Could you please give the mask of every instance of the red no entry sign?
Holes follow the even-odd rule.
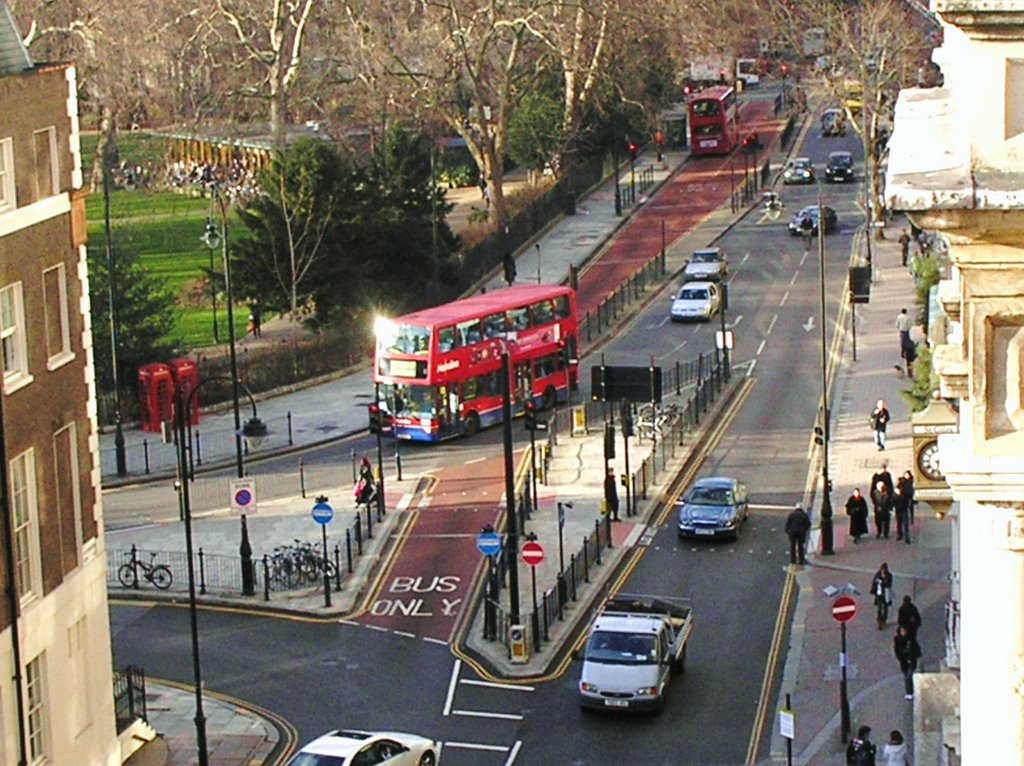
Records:
[[[544,550],[540,543],[533,541],[528,541],[523,545],[521,553],[522,560],[527,564],[534,567],[540,564],[544,558]]]
[[[841,596],[834,601],[832,607],[832,613],[833,617],[837,622],[844,623],[852,620],[856,613],[856,602],[852,597],[846,596]]]

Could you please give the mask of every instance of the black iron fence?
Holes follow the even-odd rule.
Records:
[[[122,733],[137,720],[149,721],[146,704],[146,678],[143,668],[132,665],[128,665],[123,671],[114,671],[113,680],[114,699],[117,730],[118,734]]]

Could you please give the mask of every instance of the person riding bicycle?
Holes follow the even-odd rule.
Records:
[[[764,209],[769,212],[780,210],[782,209],[783,205],[777,193],[773,191],[766,191],[763,195]]]
[[[375,482],[371,465],[368,458],[364,456],[361,461],[359,477],[354,490],[356,504],[369,506],[375,495]]]

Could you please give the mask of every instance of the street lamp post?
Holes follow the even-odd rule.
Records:
[[[237,477],[244,478],[243,437],[239,406],[239,389],[232,290],[231,283],[228,243],[227,212],[227,203],[218,186],[214,185],[211,189],[221,214],[221,231],[218,237],[216,229],[208,224],[203,239],[211,249],[215,249],[219,241],[222,251],[229,337],[229,352],[235,436]],[[241,514],[241,539],[239,550],[241,562],[243,595],[255,595],[255,575],[251,544],[249,539],[246,514]]]
[[[108,158],[104,156],[103,167],[103,193],[105,234],[108,280],[109,317],[111,342],[111,370],[114,393],[115,415],[115,455],[117,476],[123,477],[127,474],[126,455],[121,413],[120,386],[118,367],[118,332],[116,278],[113,254],[110,217],[109,178],[110,171]]]
[[[542,263],[540,243],[535,243],[535,247],[537,256],[537,283],[541,284],[542,279],[541,270],[541,265]]]
[[[510,624],[518,625],[520,621],[520,601],[518,567],[518,521],[516,515],[513,451],[511,399],[510,382],[510,357],[507,348],[503,347],[501,357],[501,376],[504,460],[508,533],[506,537],[506,552],[508,567],[510,604]]]
[[[212,307],[212,326],[214,341],[219,344],[219,326],[217,312],[216,294],[217,290],[216,282],[213,277],[215,267],[214,254],[217,248],[217,240],[219,236],[217,232],[212,213],[212,208],[213,200],[211,200],[211,210],[207,220],[205,233],[202,239],[209,249],[210,255],[210,287]]]
[[[824,214],[821,197],[819,194],[818,207],[818,240],[820,283],[821,337],[821,372],[823,417],[822,430],[822,501],[820,519],[822,542],[822,555],[833,555],[833,513],[830,496],[831,489],[828,456],[830,429],[827,378],[826,300],[825,285],[825,257]]]

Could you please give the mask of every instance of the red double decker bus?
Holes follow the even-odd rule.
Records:
[[[413,441],[435,442],[470,433],[502,421],[501,355],[504,347],[509,351],[511,376],[509,386],[514,415],[522,412],[526,401],[534,401],[542,410],[567,399],[577,383],[577,318],[574,290],[564,286],[523,285],[481,294],[393,319],[377,319],[374,379],[379,394],[375,412],[371,407],[371,425],[387,425],[396,437]]]
[[[738,140],[739,113],[736,93],[732,87],[724,86],[715,86],[691,95],[688,105],[688,113],[690,136],[690,151],[692,155],[728,154],[732,151]]]

